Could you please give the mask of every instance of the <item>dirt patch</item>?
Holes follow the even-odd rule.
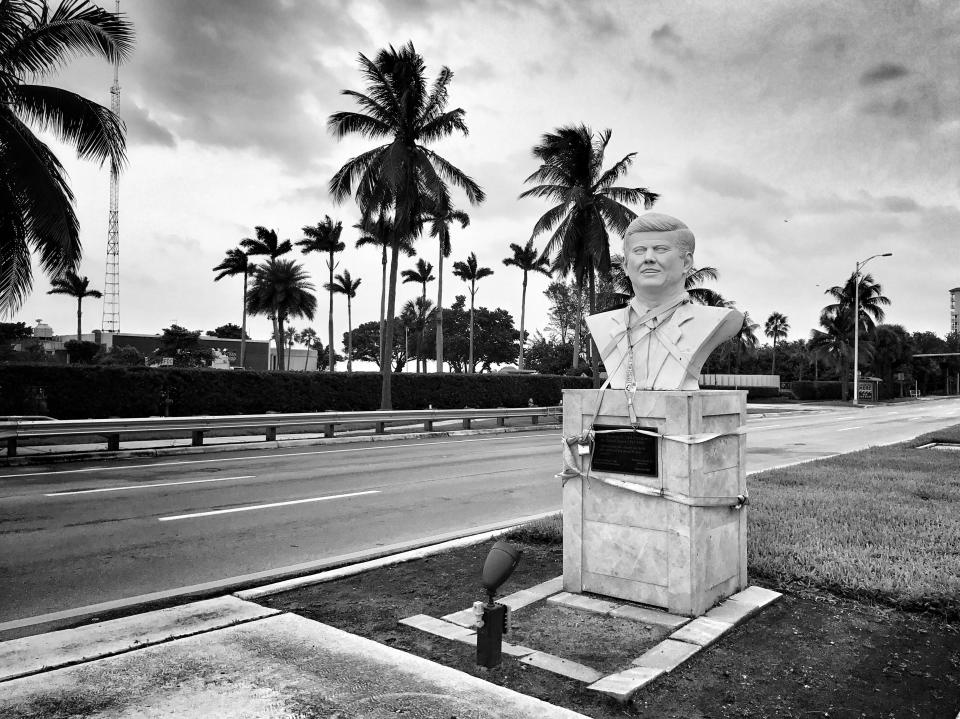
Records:
[[[632,704],[624,706],[586,689],[585,685],[505,657],[502,666],[488,671],[475,666],[475,648],[398,624],[399,619],[422,613],[437,617],[466,608],[481,595],[479,571],[490,545],[485,544],[263,599],[263,604],[290,611],[387,644],[598,719],[636,716],[689,719],[731,719],[735,717],[933,719],[954,719],[960,709],[960,624],[837,597],[828,593],[793,586],[785,587],[751,576],[751,583],[784,592],[784,597],[673,672],[638,693]],[[577,623],[539,603],[516,612],[514,632],[506,640],[554,653],[590,666],[604,654],[633,653],[627,637],[605,634],[602,624],[589,619]],[[562,555],[558,545],[519,544],[524,553],[517,570],[502,590],[506,595],[562,574]],[[646,625],[630,623],[634,631]]]

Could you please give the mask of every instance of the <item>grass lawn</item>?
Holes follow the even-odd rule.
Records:
[[[748,522],[749,582],[784,592],[782,599],[638,694],[626,707],[586,689],[582,683],[528,666],[508,657],[494,670],[476,668],[474,648],[398,624],[400,619],[421,613],[436,617],[466,608],[481,595],[479,573],[490,542],[266,598],[262,603],[294,612],[373,639],[599,719],[622,717],[674,717],[681,718],[790,717],[954,719],[960,709],[960,452],[917,448],[934,440],[960,443],[959,426],[910,441],[751,476]],[[507,594],[562,574],[561,528],[557,517],[520,528],[507,537],[525,552],[518,568],[501,591]],[[643,637],[628,635],[606,636],[592,625],[581,631],[576,611],[553,619],[564,628],[553,640],[537,614],[514,613],[518,640],[546,642],[577,650],[569,658],[596,656]]]

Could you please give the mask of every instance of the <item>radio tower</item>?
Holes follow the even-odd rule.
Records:
[[[119,331],[119,238],[118,215],[118,172],[116,167],[112,167],[110,181],[110,199],[105,278],[105,288],[101,329],[105,332],[115,333]],[[114,67],[114,80],[110,90],[111,96],[111,109],[114,114],[119,114],[120,87],[118,81],[119,61],[116,61]],[[120,0],[116,0],[116,15],[120,14]]]

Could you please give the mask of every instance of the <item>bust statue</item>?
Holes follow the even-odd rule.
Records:
[[[623,239],[624,268],[635,293],[627,307],[592,315],[586,321],[607,371],[610,387],[631,390],[696,390],[701,369],[708,356],[719,344],[735,335],[742,327],[743,315],[734,309],[698,305],[690,300],[685,288],[685,279],[694,267],[695,236],[683,222],[668,215],[657,213],[647,213],[636,218],[626,229]]]

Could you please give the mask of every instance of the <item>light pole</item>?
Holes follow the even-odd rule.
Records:
[[[857,405],[859,397],[859,367],[858,363],[859,359],[858,355],[859,339],[859,292],[860,270],[871,260],[877,257],[887,257],[892,256],[892,253],[880,253],[867,258],[861,262],[857,262],[854,277],[855,302],[853,319],[854,325],[854,347],[853,370],[853,381],[852,404]]]

